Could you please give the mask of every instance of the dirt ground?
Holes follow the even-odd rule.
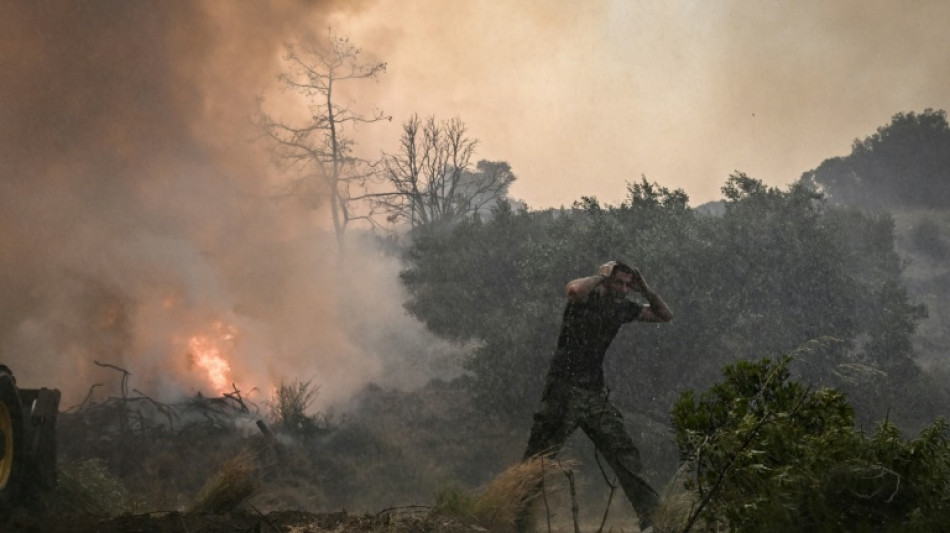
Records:
[[[318,514],[294,511],[279,511],[263,514],[243,511],[222,515],[181,513],[177,512],[153,513],[105,518],[89,516],[46,516],[25,512],[18,512],[0,524],[0,531],[7,533],[239,533],[316,533],[327,532],[342,533],[373,532],[474,533],[488,531],[477,525],[450,518],[429,516],[424,510],[403,510],[386,511],[373,515],[353,515],[343,512]]]

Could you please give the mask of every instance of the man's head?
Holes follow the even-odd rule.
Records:
[[[608,295],[615,300],[622,300],[633,286],[634,280],[634,269],[625,263],[618,261],[612,261],[613,267],[609,275],[605,281],[605,285]]]

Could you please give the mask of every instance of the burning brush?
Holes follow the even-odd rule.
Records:
[[[228,390],[231,383],[231,373],[232,369],[228,359],[234,353],[237,334],[237,328],[229,324],[220,321],[214,323],[208,332],[190,337],[187,342],[190,363],[196,368],[204,371],[207,380],[215,392],[219,394]]]

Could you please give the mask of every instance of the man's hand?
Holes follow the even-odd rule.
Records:
[[[643,294],[650,290],[645,279],[637,268],[633,268],[632,280],[631,285],[631,290]]]
[[[648,322],[667,322],[673,319],[673,313],[663,299],[651,289],[638,269],[634,268],[631,283],[631,290],[638,292],[647,300],[649,305],[643,307],[637,320]]]
[[[566,291],[569,301],[576,302],[586,302],[589,294],[594,290],[603,291],[616,265],[616,261],[611,261],[599,267],[596,274],[592,276],[573,280],[568,283],[566,287]]]
[[[597,271],[597,274],[608,278],[612,275],[614,267],[617,265],[617,261],[611,261],[604,264],[599,267]]]

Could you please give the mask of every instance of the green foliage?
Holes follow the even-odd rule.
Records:
[[[893,116],[890,124],[879,128],[876,133],[862,140],[854,140],[850,156],[825,160],[818,168],[803,175],[802,182],[825,190],[836,202],[860,207],[887,208],[900,206],[943,207],[950,206],[950,132],[945,111],[928,109],[921,113],[899,113]]]
[[[904,440],[894,425],[884,421],[869,438],[855,429],[853,410],[839,391],[827,388],[814,391],[789,379],[790,356],[777,360],[744,361],[725,367],[723,380],[699,396],[690,391],[683,393],[673,408],[673,423],[681,456],[693,473],[685,488],[696,492],[699,504],[694,511],[697,524],[712,528],[724,525],[732,531],[935,531],[950,518],[950,444],[947,439],[947,424],[940,419],[923,431],[917,439]]]
[[[567,279],[572,257],[558,253],[569,227],[566,220],[549,213],[536,216],[523,212],[515,212],[503,205],[495,209],[493,217],[485,223],[477,219],[460,223],[452,229],[428,228],[417,233],[406,258],[411,267],[401,275],[412,296],[406,308],[426,323],[431,330],[449,339],[480,342],[480,347],[466,364],[474,373],[487,406],[503,410],[516,406],[530,407],[525,405],[524,391],[512,389],[509,377],[520,376],[528,380],[531,396],[539,387],[544,374],[536,369],[547,359],[547,350],[531,348],[550,345],[558,327],[549,320],[559,312],[561,287],[565,281],[550,283],[553,268],[557,273],[552,276]]]
[[[457,341],[473,341],[478,347],[467,362],[481,406],[494,414],[526,425],[535,406],[555,343],[567,281],[592,274],[601,262],[620,258],[639,268],[654,289],[669,303],[677,317],[672,323],[655,326],[639,324],[621,330],[607,358],[608,383],[617,401],[646,412],[665,413],[683,388],[708,386],[723,365],[741,358],[787,353],[809,340],[826,337],[841,341],[815,346],[802,370],[805,381],[849,388],[863,410],[883,413],[889,400],[882,392],[914,376],[910,336],[923,309],[910,303],[900,278],[902,265],[893,247],[893,222],[889,217],[829,206],[819,193],[799,184],[784,192],[738,172],[724,185],[725,211],[721,216],[702,215],[689,208],[685,193],[642,180],[628,185],[628,197],[620,206],[604,206],[594,197],[585,197],[570,209],[528,212],[499,207],[491,218],[417,232],[405,257],[408,266],[401,276],[411,296],[406,308],[438,334]],[[840,370],[846,364],[879,369],[890,386],[877,388],[846,383]]]
[[[444,516],[466,518],[472,518],[476,516],[478,500],[478,496],[470,491],[456,485],[446,485],[441,487],[437,491],[435,504],[432,510],[433,513]]]
[[[933,220],[929,218],[925,218],[913,226],[910,230],[908,236],[911,245],[914,250],[935,261],[940,261],[945,260],[950,253],[950,247],[941,237],[941,230],[939,225]]]

